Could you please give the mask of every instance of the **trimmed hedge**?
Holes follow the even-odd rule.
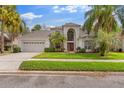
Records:
[[[21,48],[17,46],[14,46],[13,49],[13,53],[16,53],[21,52]]]
[[[44,52],[55,52],[55,48],[46,48],[45,47]]]

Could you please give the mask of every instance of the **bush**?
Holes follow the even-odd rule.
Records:
[[[53,48],[49,47],[51,48],[46,48],[45,47],[44,52],[62,52],[66,49],[62,48],[58,48],[58,49]]]
[[[13,48],[13,53],[16,53],[21,52],[21,48],[17,46],[14,45]]]
[[[87,49],[83,48],[79,50],[79,53],[85,53],[87,51],[85,50]]]
[[[121,48],[117,51],[122,52],[122,49]]]
[[[55,52],[64,52],[65,48],[57,48],[56,47]]]
[[[55,48],[46,48],[45,47],[44,52],[55,52]]]
[[[100,49],[99,48],[95,48],[97,49],[94,49],[94,52],[98,53]]]
[[[10,51],[11,50],[11,46],[5,46],[5,51]]]
[[[61,52],[64,52],[65,48],[61,48]]]
[[[86,51],[86,49],[84,48],[77,47],[77,52],[80,53],[85,53]]]
[[[79,47],[75,48],[77,49],[77,52],[79,52],[81,48]]]

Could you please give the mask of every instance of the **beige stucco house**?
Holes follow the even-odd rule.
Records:
[[[64,45],[65,51],[76,51],[76,49],[77,47],[84,48],[89,52],[90,50],[91,52],[94,47],[94,43],[93,38],[94,38],[94,34],[92,31],[89,35],[87,32],[88,31],[84,31],[81,29],[81,25],[80,25],[73,23],[67,23],[61,26],[55,27],[54,27],[49,30],[37,31],[27,33],[23,35],[19,38],[19,46],[21,47],[22,51],[31,52],[37,52],[44,51],[44,48],[46,48],[50,46],[49,37],[49,36],[52,32],[57,31],[61,32],[66,38],[66,42],[64,42]],[[123,39],[122,44],[121,48],[123,49],[124,52],[124,40]]]

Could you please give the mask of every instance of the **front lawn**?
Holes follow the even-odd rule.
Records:
[[[124,53],[122,53],[110,52],[107,56],[103,57],[102,57],[97,53],[68,53],[54,52],[50,53],[52,52],[43,52],[45,53],[41,53],[33,57],[34,58],[48,58],[63,59],[124,59]]]
[[[28,70],[30,71],[32,70],[43,71],[41,70],[46,71],[124,71],[124,63],[118,62],[67,62],[51,61],[25,61],[20,65],[19,69],[22,70]]]

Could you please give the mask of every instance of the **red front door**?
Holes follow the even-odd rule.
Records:
[[[68,51],[74,51],[74,43],[67,43],[67,47]]]

